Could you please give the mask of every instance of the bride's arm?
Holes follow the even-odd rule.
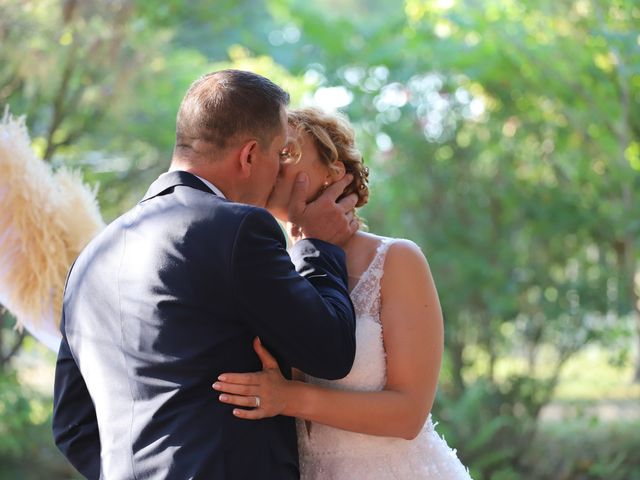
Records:
[[[271,368],[263,347],[258,344],[256,349],[263,360],[265,371],[254,374],[223,374],[224,381],[217,382],[216,389],[230,394],[224,402],[241,406],[255,406],[255,396],[260,396],[260,408],[252,410],[235,409],[234,414],[241,418],[253,419],[282,414],[365,434],[411,438],[418,434],[425,421],[434,401],[443,350],[443,322],[436,289],[427,262],[419,248],[411,242],[401,241],[391,246],[387,256],[382,284],[382,305],[381,316],[387,363],[387,382],[384,390],[376,392],[345,391],[277,378],[277,368]]]

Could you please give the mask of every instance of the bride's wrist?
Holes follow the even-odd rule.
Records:
[[[305,383],[297,380],[289,380],[284,385],[285,393],[284,391],[285,405],[282,414],[286,416],[297,417],[301,412],[301,404],[303,404],[303,400],[304,388]]]

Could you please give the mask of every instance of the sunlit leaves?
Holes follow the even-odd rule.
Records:
[[[233,68],[252,71],[266,76],[289,92],[293,104],[299,104],[306,93],[311,91],[318,86],[311,77],[300,78],[292,75],[282,66],[277,64],[272,57],[264,55],[256,56],[252,55],[248,50],[238,45],[230,46],[229,53],[229,61],[215,63],[210,66],[211,71],[226,68]]]
[[[625,157],[631,167],[632,168],[637,171],[640,171],[640,142],[636,141],[630,144],[625,151]]]

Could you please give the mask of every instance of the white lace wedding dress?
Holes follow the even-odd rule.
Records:
[[[470,479],[469,473],[457,457],[455,453],[437,433],[430,415],[419,436],[412,440],[375,436],[350,432],[314,423],[308,433],[305,421],[297,420],[301,480],[337,480],[438,479],[447,480]],[[380,285],[386,252],[393,241],[386,238],[380,245],[373,260],[354,289],[351,295],[356,311],[356,355],[352,370],[347,377],[337,381],[329,381],[307,376],[306,382],[348,390],[371,391],[382,390],[386,382],[386,365],[380,317]]]

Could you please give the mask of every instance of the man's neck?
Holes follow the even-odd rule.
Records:
[[[221,197],[226,199],[226,197],[224,193],[214,184],[208,180],[193,173],[191,173],[204,183],[211,190],[217,195]]]

